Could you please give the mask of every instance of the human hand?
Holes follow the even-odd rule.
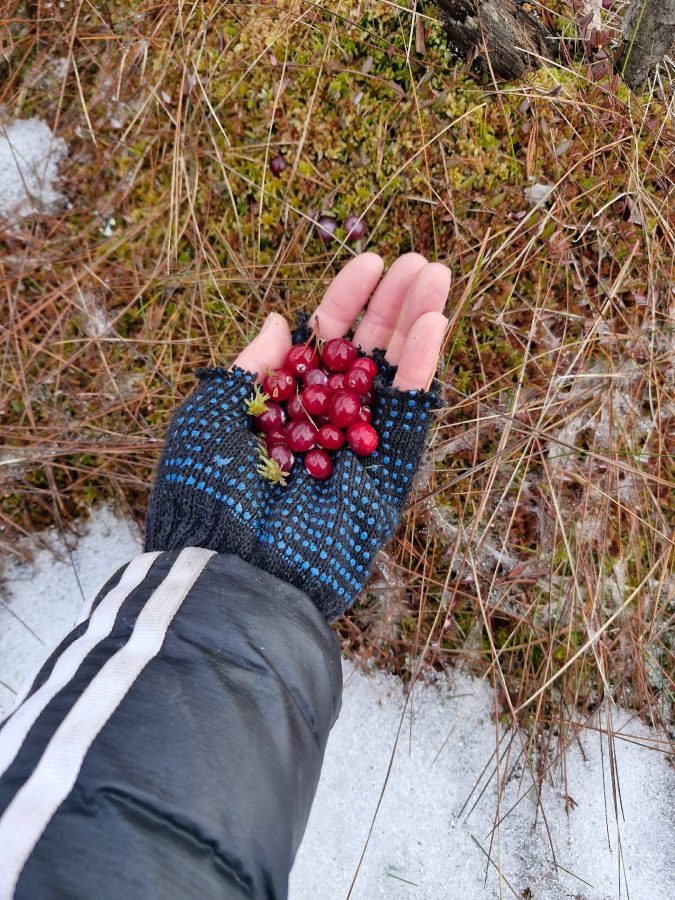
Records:
[[[447,322],[442,311],[449,287],[449,271],[441,264],[429,264],[415,253],[400,257],[379,283],[383,265],[378,255],[368,253],[354,259],[335,277],[310,321],[324,340],[347,334],[361,310],[369,303],[352,339],[366,352],[386,348],[386,361],[392,366],[379,375],[372,421],[381,439],[380,447],[367,459],[345,451],[337,456],[332,477],[319,483],[297,465],[285,486],[268,482],[257,472],[258,446],[244,407],[258,373],[281,366],[293,341],[287,322],[277,314],[270,315],[257,338],[241,353],[230,370],[218,369],[202,372],[200,386],[173,415],[148,512],[146,550],[175,550],[192,545],[234,554],[305,591],[328,621],[349,606],[364,584],[376,554],[396,529],[424,450],[432,409],[439,404],[437,396],[424,390],[432,381]]]
[[[310,319],[310,326],[318,320],[318,334],[324,341],[343,336],[350,331],[359,313],[367,306],[364,317],[356,329],[353,340],[368,355],[376,348],[385,349],[387,363],[399,367],[392,385],[400,390],[419,390],[428,388],[434,375],[447,323],[446,317],[442,314],[450,286],[450,272],[440,263],[427,264],[422,255],[411,253],[399,257],[380,281],[384,262],[375,253],[365,253],[352,259],[331,282],[320,304]],[[235,365],[255,374],[282,366],[292,342],[289,325],[281,315],[272,312],[267,318],[260,333],[237,357]]]

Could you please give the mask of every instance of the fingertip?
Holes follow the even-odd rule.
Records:
[[[400,390],[426,390],[434,378],[445,334],[449,323],[448,317],[434,310],[422,314],[413,324],[404,342],[396,375],[393,385]]]
[[[418,268],[428,265],[427,258],[421,254],[413,251],[398,256],[396,261],[392,264],[391,268],[398,264],[401,260],[405,260],[407,264],[415,266]]]
[[[256,375],[268,368],[277,368],[282,365],[289,350],[292,345],[292,339],[289,326],[284,316],[273,312],[268,315],[258,335],[237,357],[235,364]]]
[[[451,273],[449,268],[442,263],[438,262],[427,263],[427,265],[420,271],[419,276],[424,279],[425,285],[439,295],[443,295],[446,300],[451,286]]]
[[[353,266],[358,265],[366,267],[370,270],[377,271],[381,274],[384,269],[384,261],[380,255],[371,251],[365,251],[354,258],[347,264]]]
[[[261,335],[271,330],[289,330],[288,324],[285,317],[276,312],[272,312],[267,316],[259,333]]]

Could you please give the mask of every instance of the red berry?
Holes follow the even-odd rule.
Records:
[[[333,217],[327,216],[321,216],[317,223],[317,233],[320,240],[324,243],[329,243],[333,241],[335,233],[337,229],[337,221]]]
[[[299,397],[306,411],[312,415],[325,415],[328,411],[330,396],[328,388],[316,385],[318,386],[310,386],[305,389]]]
[[[282,426],[286,420],[286,415],[282,407],[278,404],[271,401],[266,401],[267,408],[265,412],[253,417],[253,421],[255,429],[260,432],[267,433]]]
[[[328,374],[321,369],[315,367],[314,369],[310,369],[303,375],[303,383],[306,388],[313,385],[326,386],[328,382]]]
[[[349,371],[346,378],[346,386],[360,396],[361,396],[371,389],[373,378],[364,368],[354,365]]]
[[[293,454],[287,445],[277,444],[268,449],[268,453],[269,457],[277,462],[283,472],[288,473],[291,471],[294,462],[294,458]]]
[[[371,422],[372,418],[372,412],[369,406],[365,405],[362,405],[359,412],[359,417],[361,421],[367,422]]]
[[[362,368],[370,374],[372,379],[374,379],[378,372],[378,367],[375,361],[369,357],[360,357],[353,363],[352,369],[357,368]]]
[[[314,348],[306,344],[297,344],[290,349],[286,357],[285,366],[291,374],[297,377],[301,376],[310,369],[319,367],[319,359],[318,354]]]
[[[371,424],[364,422],[359,422],[348,428],[346,435],[347,442],[354,453],[363,456],[367,456],[373,453],[378,445],[378,437],[376,432]]]
[[[262,381],[262,387],[264,392],[268,394],[271,399],[275,401],[283,401],[289,399],[294,393],[296,389],[296,379],[285,369],[281,368],[273,371],[266,375]]]
[[[346,389],[345,380],[347,376],[343,373],[332,373],[328,377],[327,387],[331,393]]]
[[[341,429],[334,425],[330,424],[325,424],[320,427],[318,434],[318,443],[328,450],[338,450],[344,443],[345,437]]]
[[[327,342],[324,346],[321,355],[322,360],[325,366],[332,372],[347,372],[351,367],[357,356],[357,348],[352,342],[343,338],[335,338]]]
[[[308,420],[309,418],[308,413],[298,396],[293,396],[287,403],[286,408],[289,418],[293,420]]]
[[[321,480],[328,478],[331,474],[333,470],[333,464],[327,453],[321,449],[313,449],[308,452],[304,459],[305,468],[310,475],[316,479]]]
[[[305,421],[294,421],[287,431],[287,439],[289,448],[296,452],[304,452],[311,449],[315,445],[318,432],[316,428],[311,422]]]
[[[285,160],[281,155],[277,155],[271,159],[270,164],[270,168],[273,174],[278,176],[282,172],[287,168],[287,164]]]
[[[344,221],[343,226],[346,233],[346,239],[350,241],[356,241],[364,236],[366,229],[365,222],[357,216],[351,215]]]
[[[273,429],[267,433],[265,439],[268,450],[274,445],[283,444],[283,445],[287,444],[287,437],[283,425],[283,427]]]
[[[350,391],[344,390],[334,394],[331,399],[329,409],[329,417],[332,424],[342,428],[351,425],[359,419],[360,403],[356,394]]]

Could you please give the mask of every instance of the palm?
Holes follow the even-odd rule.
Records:
[[[375,348],[385,348],[387,361],[398,368],[394,386],[402,390],[426,389],[435,372],[447,322],[442,312],[447,298],[450,282],[450,270],[438,263],[427,264],[422,255],[411,253],[400,257],[381,280],[383,261],[375,253],[364,253],[350,261],[332,281],[312,318],[317,319],[319,336],[325,340],[345,335],[352,328],[359,313],[366,307],[364,317],[356,329],[354,339],[364,352],[369,353]],[[257,374],[268,368],[280,368],[291,345],[289,325],[282,316],[273,313],[268,318],[260,334],[238,357],[235,364],[247,371]]]
[[[203,373],[198,388],[176,412],[169,428],[149,514],[146,545],[148,549],[172,549],[192,545],[235,554],[307,592],[329,620],[340,614],[361,590],[378,549],[386,543],[397,524],[423,453],[432,410],[438,401],[435,395],[424,390],[433,378],[447,321],[441,313],[449,286],[449,270],[412,253],[400,258],[378,285],[383,265],[376,254],[365,254],[351,261],[332,282],[314,315],[320,338],[329,339],[349,332],[362,309],[368,305],[353,339],[365,351],[386,347],[387,361],[398,368],[392,385],[391,369],[381,368],[373,410],[373,423],[380,439],[380,446],[366,459],[351,453],[338,454],[331,478],[319,483],[300,466],[285,487],[270,483],[258,469],[258,445],[243,403],[260,371],[281,366],[292,343],[286,319],[272,313],[259,335],[240,355],[230,372],[214,368]]]

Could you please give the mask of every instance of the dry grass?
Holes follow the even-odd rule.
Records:
[[[194,365],[228,358],[272,308],[286,314],[312,304],[353,247],[319,245],[311,223],[323,211],[366,214],[369,246],[390,260],[409,248],[448,262],[453,271],[453,322],[441,373],[448,397],[416,497],[394,546],[383,555],[372,588],[339,626],[345,652],[413,678],[455,662],[494,682],[504,723],[542,778],[561,765],[565,749],[596,711],[617,700],[668,733],[673,724],[673,458],[675,366],[673,352],[673,128],[669,68],[665,65],[644,95],[631,97],[597,54],[586,60],[567,6],[558,2],[564,54],[520,85],[477,83],[447,56],[433,8],[374,0],[323,5],[310,3],[138,3],[79,3],[28,18],[29,4],[16,4],[4,37],[0,106],[10,116],[42,115],[72,148],[63,174],[70,206],[0,233],[0,289],[3,304],[0,398],[3,426],[1,541],[11,550],[16,536],[56,520],[62,527],[98,499],[114,497],[141,519],[169,410],[190,388]],[[269,174],[269,157],[281,151],[290,165],[280,179]],[[535,205],[526,194],[535,183],[552,186],[550,195]],[[606,21],[610,39],[618,22],[615,11]]]

